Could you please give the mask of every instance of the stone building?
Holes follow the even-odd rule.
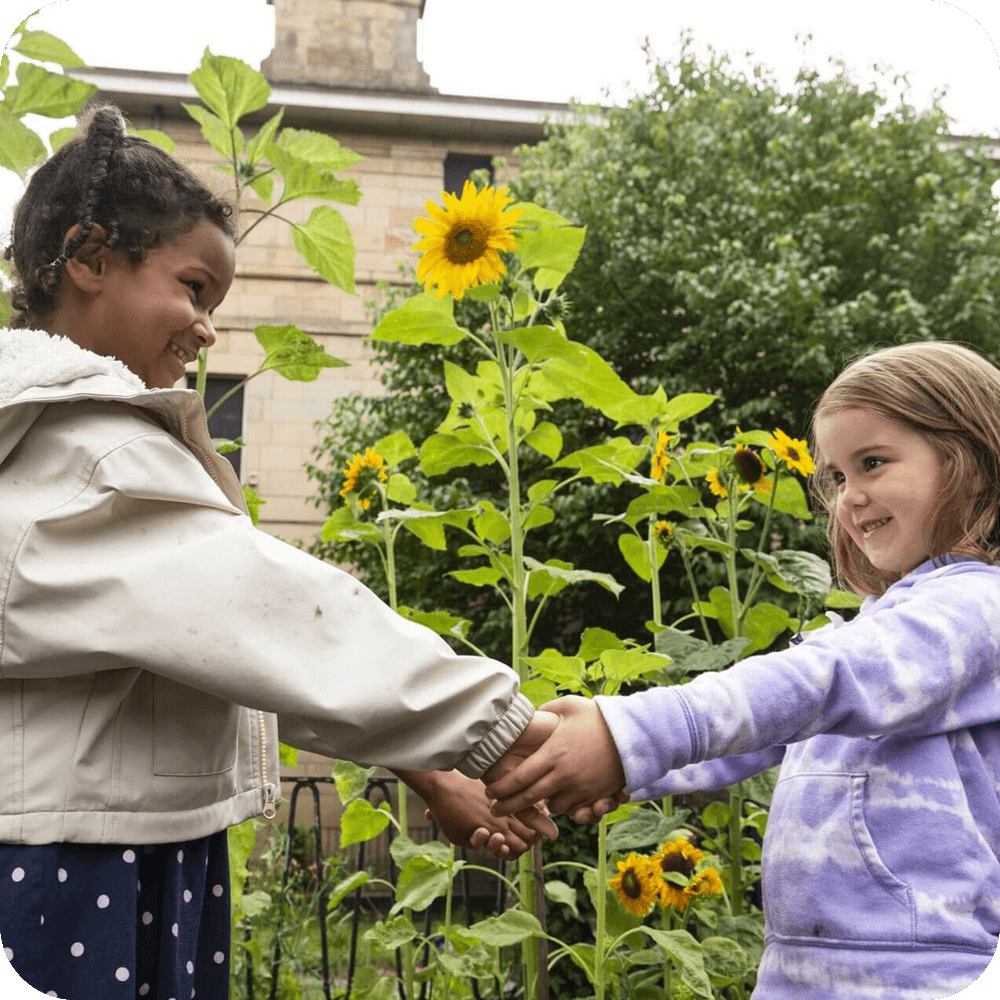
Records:
[[[514,148],[541,139],[545,120],[566,114],[566,105],[442,95],[433,87],[417,56],[418,25],[426,0],[272,0],[276,9],[276,43],[262,69],[272,86],[270,105],[248,118],[251,132],[283,106],[283,125],[326,132],[366,158],[347,173],[356,178],[363,195],[357,207],[339,205],[356,243],[356,295],[351,296],[325,283],[297,256],[288,225],[272,220],[257,227],[238,250],[236,276],[228,297],[215,315],[219,339],[209,355],[209,399],[257,369],[264,354],[251,333],[257,325],[293,323],[318,339],[330,353],[349,362],[351,367],[325,370],[315,383],[289,382],[268,372],[253,380],[228,406],[225,426],[212,431],[220,436],[243,436],[248,444],[236,463],[242,480],[254,486],[267,503],[261,510],[261,528],[286,539],[310,543],[326,516],[306,499],[314,489],[303,469],[321,435],[313,425],[329,415],[332,398],[354,393],[375,393],[381,390],[364,337],[371,332],[364,303],[374,297],[376,281],[400,282],[397,261],[415,263],[413,220],[424,213],[426,200],[439,201],[442,189],[457,190],[471,169],[490,165],[496,156],[507,160],[496,179],[500,183],[518,168]],[[180,104],[197,102],[197,94],[185,75],[103,69],[73,71],[99,86],[98,99],[117,102],[135,128],[160,128],[176,142],[176,154],[208,177],[216,157]],[[337,847],[337,804],[330,785],[322,787],[325,852]],[[288,774],[329,776],[330,762],[306,753]],[[296,221],[305,221],[315,202],[293,201],[283,212]],[[409,808],[418,840],[429,833],[416,799]],[[312,797],[305,794],[296,822],[313,823]],[[385,843],[376,848],[384,864]]]

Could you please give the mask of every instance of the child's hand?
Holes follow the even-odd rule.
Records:
[[[529,850],[542,835],[555,840],[559,830],[544,810],[532,804],[515,816],[497,816],[493,814],[482,782],[465,776],[456,771],[438,772],[433,791],[423,793],[428,806],[424,814],[426,819],[435,821],[439,829],[448,840],[456,845],[487,849],[498,858],[512,860]]]
[[[599,817],[621,799],[620,794],[625,784],[625,776],[615,743],[598,707],[593,700],[577,696],[568,696],[546,704],[535,718],[552,712],[561,718],[558,727],[537,750],[525,759],[516,742],[485,776],[488,797],[497,799],[492,809],[498,816],[518,813],[534,802],[546,800],[551,813],[571,813],[578,822]]]

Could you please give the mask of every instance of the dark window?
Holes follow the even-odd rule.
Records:
[[[244,387],[241,387],[229,397],[209,419],[209,429],[212,437],[235,440],[243,434]],[[207,379],[205,398],[206,410],[210,410],[215,403],[242,381],[242,377],[216,376],[209,375]],[[241,450],[236,450],[223,455],[232,465],[239,479],[241,472]],[[187,377],[187,388],[195,389],[196,377],[190,373]]]
[[[466,154],[448,153],[445,158],[444,167],[444,190],[460,195],[465,182],[474,170],[485,169],[489,171],[489,185],[494,186],[494,173],[492,165],[492,156],[483,154]]]

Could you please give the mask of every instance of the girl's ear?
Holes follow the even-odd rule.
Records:
[[[108,233],[104,228],[95,223],[86,243],[64,262],[63,269],[68,278],[82,293],[93,294],[100,290],[109,255],[111,251],[108,245]],[[76,224],[67,231],[64,240],[64,248],[81,230],[81,224]]]

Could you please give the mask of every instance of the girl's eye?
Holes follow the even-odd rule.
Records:
[[[204,289],[204,283],[197,280],[185,280],[183,283],[193,290],[195,302],[200,301],[201,294]]]
[[[863,467],[866,471],[870,471],[875,468],[879,467],[883,463],[882,459],[872,456],[868,456],[863,461]]]

